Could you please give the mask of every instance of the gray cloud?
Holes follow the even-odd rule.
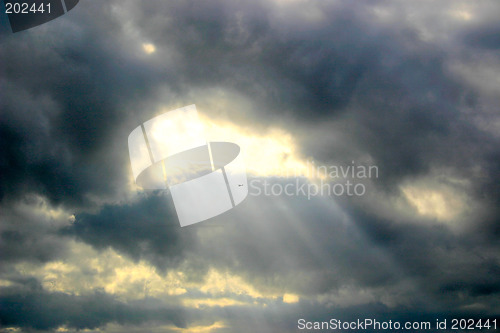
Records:
[[[60,230],[61,235],[71,235],[99,249],[111,247],[125,253],[136,260],[147,259],[162,269],[166,269],[169,264],[179,263],[185,254],[185,250],[191,248],[190,244],[194,244],[196,230],[180,230],[172,199],[163,192],[141,194],[136,202],[122,205],[105,205],[98,214],[81,213],[76,215],[75,223]]]
[[[46,202],[38,197],[29,196],[25,198],[20,202],[9,202],[3,206],[0,215],[1,222],[0,227],[0,262],[2,263],[0,271],[7,272],[11,270],[11,265],[20,261],[37,262],[46,262],[55,259],[64,254],[67,248],[67,239],[63,238],[58,235],[61,225],[67,223],[69,216],[64,216],[55,218],[50,216]]]
[[[42,330],[55,329],[64,325],[76,329],[91,329],[98,328],[110,322],[135,325],[150,322],[170,323],[178,327],[186,327],[186,321],[183,311],[177,305],[147,303],[138,301],[132,304],[126,304],[104,293],[96,293],[91,295],[79,296],[55,292],[49,293],[43,290],[36,280],[27,281],[23,289],[14,287],[0,288],[0,302],[2,309],[0,316],[0,322],[4,327],[15,326],[29,329]]]

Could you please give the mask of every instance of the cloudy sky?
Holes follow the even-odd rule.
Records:
[[[370,318],[403,322],[500,317],[500,73],[500,5],[499,1],[431,0],[414,1],[216,0],[83,0],[70,13],[41,26],[13,34],[3,13],[0,21],[0,332],[294,332],[301,317],[307,321],[350,320]],[[367,190],[360,196],[250,195],[234,209],[202,223],[181,229],[169,191],[145,191],[134,184],[127,145],[128,134],[136,127],[157,114],[195,103],[210,139],[237,142],[244,149],[249,182],[284,185],[298,181],[313,185],[322,180],[308,175],[308,166],[377,166],[378,178],[349,179]],[[327,184],[344,183],[346,179],[327,177]]]

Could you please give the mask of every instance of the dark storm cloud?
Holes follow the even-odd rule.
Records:
[[[338,7],[326,4],[315,4],[327,19],[319,23],[300,22],[298,28],[296,20],[278,19],[273,6],[262,2],[240,2],[217,1],[209,3],[198,3],[187,6],[183,3],[150,2],[141,6],[144,10],[133,18],[138,26],[145,21],[151,22],[142,30],[157,44],[175,45],[175,50],[184,56],[176,63],[180,81],[192,87],[206,86],[216,82],[218,86],[239,91],[250,98],[255,99],[262,111],[264,117],[274,119],[285,115],[307,121],[317,120],[318,117],[338,113],[348,104],[357,85],[371,65],[372,60],[377,58],[383,51],[372,39],[389,39],[393,34],[377,35],[371,32],[369,24],[363,23],[366,13],[355,6]],[[165,13],[182,13],[182,15],[172,15],[169,20],[162,19]]]
[[[186,321],[184,311],[177,306],[155,302],[140,301],[128,303],[124,303],[109,295],[97,292],[93,294],[81,296],[55,292],[51,293],[44,291],[37,280],[25,280],[21,286],[0,288],[0,306],[2,310],[0,314],[0,325],[7,328],[12,326],[38,330],[53,330],[61,326],[67,326],[74,329],[91,329],[100,327],[112,322],[123,324],[137,325],[149,322],[160,322],[166,324],[172,324],[178,327],[186,327]]]
[[[388,220],[374,217],[361,212],[351,210],[350,213],[361,233],[371,241],[375,247],[382,248],[385,254],[403,276],[414,281],[419,287],[420,292],[437,307],[442,307],[443,311],[458,310],[465,305],[472,304],[477,301],[488,305],[488,309],[495,309],[498,305],[498,294],[500,294],[500,262],[495,254],[500,248],[497,241],[492,241],[489,234],[476,231],[472,237],[470,233],[455,233],[442,225],[394,223]],[[457,298],[460,293],[461,302],[457,302]],[[487,312],[486,307],[483,312]]]
[[[487,165],[488,156],[494,152],[499,140],[486,134],[475,126],[462,114],[465,107],[480,108],[479,102],[467,105],[467,99],[476,93],[469,88],[453,81],[448,75],[444,59],[430,51],[420,55],[407,55],[401,59],[395,67],[372,73],[370,78],[365,81],[367,89],[359,88],[363,95],[356,99],[355,109],[352,113],[356,122],[352,135],[359,143],[359,147],[373,156],[373,163],[379,166],[383,175],[378,182],[390,187],[397,187],[402,178],[422,176],[437,168],[450,168],[458,175],[474,182],[478,189],[486,185],[496,177],[495,172],[488,172],[488,180],[475,178],[473,170],[478,164]],[[370,89],[378,79],[382,82],[376,89]]]
[[[432,168],[451,168],[465,178],[471,178],[472,170],[479,163],[483,164],[498,144],[498,139],[484,133],[462,114],[464,109],[477,109],[482,107],[477,98],[478,93],[449,71],[448,62],[458,46],[448,50],[423,42],[416,33],[409,30],[382,29],[371,35],[368,42],[363,42],[362,37],[342,50],[347,54],[352,54],[359,48],[363,47],[370,51],[369,62],[361,58],[361,63],[370,63],[356,84],[356,88],[350,95],[341,117],[344,127],[336,126],[330,112],[323,114],[324,121],[332,124],[331,129],[327,126],[307,125],[307,133],[317,129],[318,135],[301,135],[301,147],[304,155],[313,157],[327,164],[332,162],[347,163],[367,154],[372,158],[372,163],[379,167],[383,176],[377,181],[377,185],[384,185],[390,190],[397,189],[402,178],[426,175]],[[486,180],[476,179],[478,188],[485,186],[497,175],[492,171]],[[318,71],[331,73],[327,68],[317,64]],[[336,45],[337,39],[325,43]],[[337,140],[327,139],[332,134]]]
[[[500,25],[497,23],[489,23],[481,25],[476,28],[466,32],[464,37],[464,41],[468,44],[474,47],[490,50],[496,50],[500,48]]]
[[[120,31],[119,21],[109,19],[109,9],[107,3],[95,8],[91,7],[89,12],[82,10],[80,19],[89,20],[91,16],[96,21],[82,30],[76,23],[69,23],[65,33],[54,36],[54,27],[64,30],[64,21],[50,23],[46,34],[36,30],[8,36],[3,39],[0,54],[2,61],[2,90],[0,129],[1,144],[0,167],[0,197],[21,195],[27,192],[41,193],[57,203],[82,204],[90,193],[110,193],[119,186],[117,182],[123,182],[123,172],[129,171],[118,166],[127,166],[126,139],[129,129],[126,124],[118,147],[113,139],[118,128],[126,122],[129,115],[123,111],[139,97],[145,98],[157,81],[161,71],[137,60],[115,35]]]
[[[8,202],[8,206],[2,208],[0,215],[0,271],[5,272],[9,272],[11,268],[10,264],[14,264],[20,261],[37,262],[46,262],[55,259],[64,254],[67,248],[66,239],[62,238],[58,235],[58,230],[62,224],[68,217],[62,218],[57,221],[42,213],[47,207],[45,202],[39,198],[35,197],[27,197],[19,203]]]
[[[179,263],[185,255],[185,250],[193,246],[195,242],[194,234],[196,230],[190,229],[180,229],[178,220],[171,197],[165,195],[165,191],[156,193],[152,192],[140,195],[136,202],[117,205],[104,205],[97,214],[82,213],[75,216],[75,221],[72,225],[60,230],[62,235],[72,235],[99,249],[104,249],[108,247],[112,247],[136,260],[143,259],[148,260],[162,270],[175,263]]]

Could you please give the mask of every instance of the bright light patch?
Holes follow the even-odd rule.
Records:
[[[204,283],[200,288],[200,291],[207,294],[214,295],[222,295],[228,293],[239,295],[247,295],[253,298],[265,298],[266,296],[259,292],[252,286],[247,283],[240,277],[233,275],[229,273],[223,273],[213,269],[208,273]],[[273,298],[276,296],[270,296]]]
[[[17,203],[15,207],[16,210],[25,214],[30,214],[26,217],[32,216],[34,220],[35,219],[42,219],[54,226],[54,227],[65,226],[73,222],[74,222],[74,215],[60,207],[54,207],[49,203],[47,199],[42,196],[38,195],[30,195],[29,198],[32,203],[23,202]]]
[[[206,326],[194,326],[186,328],[170,327],[169,329],[173,331],[176,331],[190,333],[207,333],[214,332],[214,330],[227,328],[227,326],[222,321],[218,321],[214,323],[214,324]]]
[[[173,120],[168,124],[152,124],[150,131],[153,140],[165,143],[165,149],[172,153],[179,152],[187,149],[185,137],[194,140],[193,133],[203,131],[208,141],[215,142],[233,142],[242,147],[247,173],[254,176],[269,177],[287,177],[310,176],[310,168],[305,158],[300,155],[292,134],[280,128],[271,128],[264,132],[253,131],[230,122],[218,120],[213,120],[200,113],[198,116],[203,128],[199,128],[198,118],[188,122],[185,116],[179,114],[178,121]],[[149,162],[149,155],[145,159]],[[161,114],[166,112],[162,109]]]
[[[283,295],[283,302],[286,303],[295,303],[299,302],[299,296],[294,294],[288,294],[288,293]]]
[[[239,306],[248,305],[248,303],[229,298],[206,298],[202,299],[187,299],[183,300],[184,306],[200,309],[207,307],[220,307],[235,306]]]
[[[50,262],[42,266],[38,266],[28,263],[23,263],[16,265],[16,269],[24,275],[29,276],[36,276],[41,282],[45,290],[56,291],[69,294],[80,295],[91,293],[97,289],[101,289],[110,294],[115,295],[124,300],[139,299],[149,296],[165,297],[182,295],[187,292],[182,286],[184,282],[181,274],[174,272],[170,272],[165,276],[157,273],[155,267],[143,261],[135,262],[110,249],[99,253],[86,244],[74,242],[71,245],[71,252],[69,260]]]
[[[217,321],[210,325],[196,325],[190,326],[186,328],[182,328],[171,325],[150,325],[152,324],[134,326],[130,325],[121,325],[117,323],[108,323],[102,328],[97,331],[91,330],[82,330],[82,332],[95,332],[118,333],[128,332],[129,333],[141,333],[145,332],[154,333],[177,332],[196,333],[208,333],[215,332],[215,330],[227,328],[226,324],[222,321]]]
[[[238,276],[230,273],[211,269],[202,282],[193,282],[181,271],[170,271],[165,274],[157,271],[155,267],[144,261],[135,262],[111,249],[98,252],[87,244],[76,242],[71,243],[69,256],[64,262],[60,261],[50,262],[40,266],[28,262],[16,264],[16,270],[25,276],[33,276],[40,280],[44,289],[54,292],[59,292],[76,295],[81,295],[92,293],[96,290],[103,290],[121,300],[134,300],[152,297],[163,299],[179,298],[185,305],[194,307],[231,306],[254,304],[263,305],[267,302],[278,298],[278,294],[264,294]]]
[[[464,204],[457,195],[455,195],[451,189],[436,189],[412,185],[402,187],[402,192],[410,204],[415,207],[418,213],[419,214],[425,217],[432,218],[442,221],[449,221],[453,219],[463,211]]]
[[[155,52],[156,52],[156,48],[154,44],[148,43],[143,43],[142,45],[143,51],[147,54],[151,54]]]
[[[7,280],[0,279],[0,287],[8,287],[12,285],[13,285],[13,283]]]
[[[284,130],[279,128],[272,128],[264,133],[258,133],[229,122],[215,121],[200,115],[200,119],[204,126],[205,132],[210,141],[227,141],[237,143],[242,149],[245,156],[245,163],[248,173],[257,176],[271,177],[274,176],[305,176],[307,173],[307,163],[305,159],[298,154],[296,145],[291,134]]]
[[[465,21],[469,21],[472,19],[472,15],[470,12],[463,10],[457,10],[459,11],[455,11],[451,14],[456,18]]]
[[[393,14],[388,8],[380,7],[375,7],[374,9],[373,7],[373,12],[376,18],[382,21],[388,21],[392,18]]]

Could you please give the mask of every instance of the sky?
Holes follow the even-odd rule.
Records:
[[[489,320],[500,317],[500,29],[498,1],[434,0],[411,1],[227,0],[82,0],[72,11],[48,23],[13,34],[3,13],[0,20],[0,332],[299,332],[299,319],[311,322],[365,320],[417,322],[459,319]],[[195,103],[209,140],[236,142],[243,150],[251,190],[244,202],[228,212],[195,225],[181,228],[169,190],[147,191],[134,184],[127,143],[129,132],[156,115]],[[345,184],[347,180],[359,185],[363,195],[333,195],[275,194],[286,185]],[[378,171],[370,177],[313,175],[310,170],[344,168],[373,167]],[[264,184],[271,184],[276,192],[264,192]]]

